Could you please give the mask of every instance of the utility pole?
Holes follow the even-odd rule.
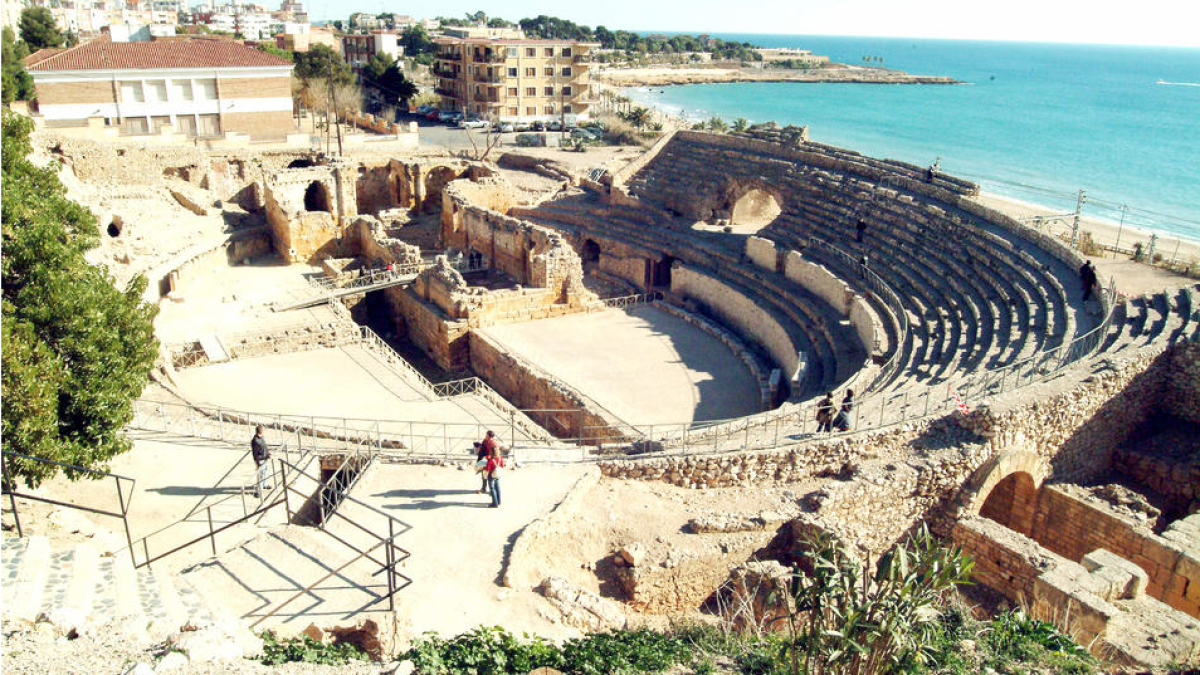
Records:
[[[1072,232],[1070,244],[1072,249],[1075,249],[1077,244],[1080,217],[1082,206],[1086,201],[1085,191],[1081,189],[1078,194],[1076,209],[1074,213]]]
[[[1119,245],[1124,221],[1129,207],[1123,203],[1120,207],[1121,215],[1117,237],[1114,246],[1114,256],[1119,255]]]

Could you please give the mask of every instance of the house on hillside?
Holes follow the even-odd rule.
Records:
[[[37,90],[37,110],[47,127],[117,127],[122,136],[161,134],[167,125],[190,138],[215,138],[230,132],[247,135],[253,140],[281,139],[295,130],[291,88],[292,63],[234,41],[198,39],[120,43],[105,35],[69,49],[41,50],[28,57],[26,64]]]

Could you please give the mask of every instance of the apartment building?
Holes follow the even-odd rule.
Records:
[[[440,79],[436,92],[443,98],[443,107],[476,116],[508,122],[563,121],[569,125],[587,119],[590,106],[598,101],[589,76],[592,49],[599,48],[600,44],[565,40],[544,40],[516,38],[463,37],[447,37],[436,40],[438,47],[433,73]]]
[[[377,29],[364,34],[347,34],[339,35],[343,57],[346,62],[355,67],[361,67],[368,63],[376,53],[382,53],[394,59],[398,59],[403,56],[403,47],[399,44],[400,37],[396,32]]]
[[[291,84],[292,63],[234,41],[203,39],[116,43],[107,35],[68,49],[42,50],[29,56],[25,63],[37,89],[37,109],[48,127],[87,127],[89,119],[102,118],[105,126],[119,127],[123,135],[156,134],[165,125],[172,125],[175,132],[195,137],[215,137],[227,132],[245,133],[255,139],[280,138],[293,131]]]

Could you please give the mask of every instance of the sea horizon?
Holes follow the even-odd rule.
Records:
[[[746,118],[754,123],[769,121],[808,126],[811,140],[925,166],[939,160],[944,171],[977,182],[985,192],[1065,212],[1074,210],[1078,189],[1087,191],[1083,216],[1118,223],[1126,204],[1125,225],[1200,242],[1200,101],[1200,49],[1187,47],[938,39],[731,33],[710,33],[713,38],[751,42],[767,47],[797,47],[855,66],[865,57],[883,57],[883,66],[918,75],[945,75],[967,83],[963,85],[896,85],[829,83],[724,83],[625,88],[632,100],[690,120]]]

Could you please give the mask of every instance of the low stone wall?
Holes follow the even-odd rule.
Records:
[[[820,298],[844,316],[849,313],[850,303],[855,294],[846,283],[821,265],[805,260],[800,252],[788,251],[785,257],[784,275]]]
[[[677,263],[672,272],[671,292],[677,295],[697,301],[707,307],[727,325],[738,331],[742,338],[761,345],[787,375],[796,372],[798,365],[798,349],[786,331],[769,313],[750,298],[714,278]]]
[[[658,303],[654,306],[661,311],[676,317],[695,327],[719,341],[736,356],[745,365],[757,382],[760,395],[760,406],[764,411],[771,406],[772,398],[769,372],[765,371],[757,358],[743,342],[731,333],[720,326],[697,315],[670,304]]]
[[[470,332],[469,337],[470,366],[477,375],[541,426],[559,438],[586,438],[590,444],[625,441],[626,437],[621,431],[625,424],[593,401],[517,355],[510,353],[501,345],[479,332]]]
[[[600,467],[604,475],[612,478],[661,481],[687,488],[703,488],[800,482],[822,474],[837,474],[846,466],[862,460],[870,451],[870,445],[861,439],[845,439],[821,443],[812,443],[783,450],[773,450],[748,453],[732,453],[719,455],[636,459],[600,462]]]
[[[771,272],[779,272],[779,256],[775,243],[770,240],[755,236],[749,236],[746,241],[746,255],[755,264]]]
[[[1170,457],[1148,451],[1141,451],[1135,448],[1123,447],[1115,451],[1112,457],[1112,469],[1153,491],[1157,500],[1165,500],[1170,508],[1185,512],[1193,511],[1200,512],[1200,457]]]

